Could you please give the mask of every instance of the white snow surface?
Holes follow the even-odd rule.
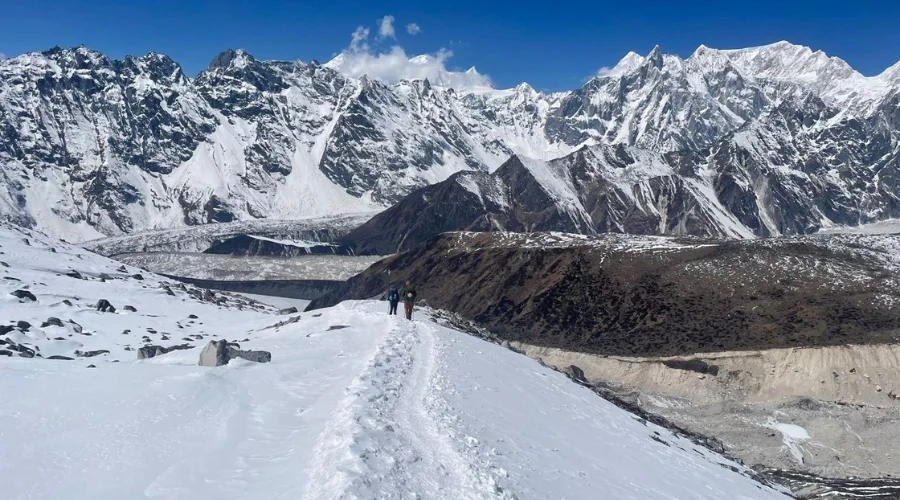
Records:
[[[46,316],[77,320],[91,336],[53,327],[14,331],[3,337],[48,352],[71,354],[72,349],[109,349],[109,354],[67,361],[0,356],[0,443],[0,465],[4,499],[113,499],[146,497],[173,499],[489,498],[548,499],[767,499],[785,496],[746,477],[747,470],[662,428],[645,423],[560,374],[510,350],[434,323],[428,311],[418,311],[413,322],[387,314],[385,302],[349,302],[301,316],[294,324],[272,328],[286,317],[273,315],[270,308],[237,310],[232,303],[223,307],[157,289],[162,279],[147,273],[143,281],[124,278],[115,261],[0,224],[0,260],[0,315],[3,324],[24,319],[37,326]],[[234,362],[219,368],[197,367],[199,349],[184,350],[141,361],[123,347],[147,328],[183,333],[179,328],[241,342],[241,348],[272,351],[272,363]],[[98,313],[88,305],[99,297],[136,305],[138,312]],[[8,293],[27,287],[39,300],[22,304]],[[76,267],[88,280],[56,275]],[[117,275],[103,283],[95,277],[101,272]],[[198,316],[195,324],[186,322],[189,313]],[[74,303],[69,307],[58,304],[65,297]]]
[[[778,422],[771,418],[764,426],[776,430],[781,434],[784,445],[784,449],[790,453],[798,463],[804,464],[802,442],[809,441],[811,437],[806,429],[797,425]]]

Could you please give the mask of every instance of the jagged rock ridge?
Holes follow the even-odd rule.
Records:
[[[763,47],[728,51],[700,48],[687,60],[664,54],[658,47],[645,57],[630,53],[615,68],[571,92],[543,94],[524,84],[509,90],[441,87],[423,79],[390,85],[368,78],[349,78],[318,62],[259,61],[241,49],[222,52],[197,78],[188,78],[171,58],[158,54],[114,60],[84,47],[27,54],[0,62],[0,212],[8,220],[74,240],[175,226],[265,218],[287,219],[381,210],[414,191],[466,170],[494,176],[511,155],[548,161],[571,156],[582,147],[626,146],[612,151],[654,163],[638,165],[642,177],[625,187],[609,168],[582,173],[614,178],[577,179],[575,171],[555,177],[602,187],[561,216],[522,223],[560,225],[569,215],[578,231],[680,232],[740,236],[808,232],[828,224],[852,224],[898,216],[898,131],[900,127],[900,73],[896,66],[875,77],[863,77],[839,59],[783,42]],[[718,223],[667,223],[710,217],[686,212],[696,196],[715,198]],[[649,189],[655,204],[676,200],[659,225],[645,202],[626,195],[636,189]],[[619,212],[634,212],[648,221],[633,224]],[[668,165],[660,176],[653,173],[656,164]],[[555,191],[550,184],[537,191]]]

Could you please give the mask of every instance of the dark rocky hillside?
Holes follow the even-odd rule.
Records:
[[[699,239],[676,239],[610,235],[591,237],[555,234],[445,233],[412,250],[380,261],[338,290],[312,302],[310,309],[331,305],[343,299],[372,298],[387,288],[389,279],[396,283],[409,279],[416,283],[420,297],[429,305],[458,313],[508,340],[608,355],[659,356],[715,351],[895,342],[900,336],[900,292],[896,261],[900,236],[818,236],[718,243]]]

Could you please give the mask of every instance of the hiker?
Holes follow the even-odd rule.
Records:
[[[410,281],[406,281],[405,287],[402,290],[402,298],[404,302],[405,308],[405,314],[407,319],[411,321],[412,315],[413,305],[415,301],[416,297],[416,290]]]
[[[390,306],[389,315],[396,315],[397,313],[398,304],[400,299],[400,294],[396,287],[392,284],[387,294],[387,298]]]

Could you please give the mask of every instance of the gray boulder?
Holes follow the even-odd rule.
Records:
[[[64,326],[62,322],[59,318],[53,317],[49,317],[46,321],[42,323],[41,328],[45,328],[49,326],[55,326],[62,327]]]
[[[20,299],[20,302],[27,300],[32,302],[37,301],[37,298],[30,292],[26,290],[16,290],[10,294]]]
[[[199,360],[199,365],[212,367],[226,365],[232,359],[239,358],[254,362],[263,363],[271,362],[271,353],[266,351],[244,351],[235,347],[224,340],[212,341],[202,350]]]
[[[79,357],[93,357],[104,354],[109,354],[110,351],[106,350],[85,351],[75,350],[75,355]]]
[[[166,347],[151,345],[145,346],[138,349],[137,359],[147,359],[162,355],[173,351],[191,349],[195,346],[185,344]]]
[[[102,299],[97,302],[96,309],[101,312],[106,312],[115,313],[116,309],[107,299]]]
[[[298,312],[297,308],[292,306],[292,307],[287,308],[279,310],[277,314],[282,315],[294,314]]]

